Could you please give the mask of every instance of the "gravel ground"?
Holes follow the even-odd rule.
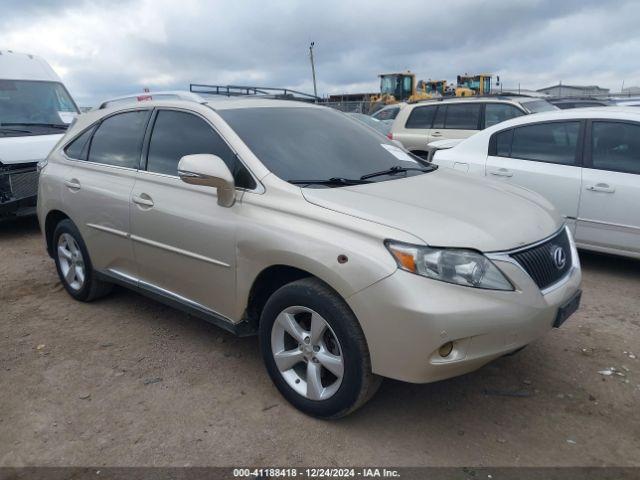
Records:
[[[584,276],[583,306],[561,329],[553,331],[515,356],[503,358],[467,376],[432,384],[416,385],[387,380],[371,403],[344,420],[329,422],[309,418],[290,407],[273,387],[263,368],[255,338],[238,339],[211,325],[122,289],[92,305],[72,301],[59,283],[52,260],[46,256],[36,222],[30,219],[0,225],[0,466],[48,465],[65,466],[299,465],[492,466],[640,466],[640,358],[640,322],[640,261],[582,253]],[[598,373],[612,367],[620,373],[608,376]]]

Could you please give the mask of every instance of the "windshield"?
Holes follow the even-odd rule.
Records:
[[[39,125],[41,128],[44,124],[59,125],[66,125],[70,123],[78,112],[77,107],[62,84],[56,82],[17,80],[0,80],[0,126],[14,124],[18,126]]]
[[[312,107],[270,107],[221,110],[217,111],[268,169],[280,178],[288,181],[305,179],[318,180],[337,178],[358,179],[370,173],[389,169],[393,167],[429,169],[429,164],[423,163],[368,127],[332,109]],[[372,178],[371,181],[379,181],[424,173],[412,170]]]
[[[391,124],[385,123],[379,119],[368,115],[357,113],[347,113],[345,114],[363,123],[368,126],[373,128],[380,133],[385,136],[388,134],[391,128]]]
[[[520,103],[531,113],[537,113],[549,111],[559,110],[559,108],[545,100],[536,100],[534,101],[524,102]]]

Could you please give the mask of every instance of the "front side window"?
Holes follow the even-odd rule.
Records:
[[[479,124],[481,109],[482,105],[478,103],[474,104],[452,104],[448,105],[444,129],[449,129],[472,130],[477,130]]]
[[[193,154],[211,154],[219,156],[227,165],[234,176],[237,186],[245,188],[255,188],[255,182],[249,173],[223,139],[202,119],[190,113],[168,110],[160,110],[157,115],[150,140],[147,161],[147,171],[176,176],[178,175],[178,163],[183,156]]]
[[[332,109],[315,107],[265,107],[252,108],[218,109],[218,113],[240,137],[267,169],[283,180],[312,185],[305,180],[359,179],[363,176],[376,172],[386,171],[394,167],[417,169],[398,173],[392,171],[384,175],[378,175],[366,181],[377,182],[425,173],[421,170],[432,170],[428,165],[403,150],[370,128]]]
[[[118,114],[108,117],[101,122],[91,140],[88,157],[89,161],[97,163],[130,168],[138,168],[143,138],[149,114],[149,111],[132,111]]]
[[[640,174],[640,125],[627,123],[615,122],[597,121],[592,123],[592,163],[594,168],[606,170]]]
[[[511,149],[511,158],[540,161],[551,163],[570,165],[576,165],[576,155],[580,126],[580,122],[555,122],[551,123],[537,124],[514,128]]]
[[[423,107],[418,107],[414,108],[406,122],[405,128],[410,129],[430,129],[432,124],[435,113],[437,109],[437,106],[425,106]]]
[[[487,103],[485,107],[485,128],[487,128],[504,121],[524,115],[524,112],[514,106],[509,104],[493,103]]]

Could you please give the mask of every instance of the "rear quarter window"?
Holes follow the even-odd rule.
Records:
[[[65,154],[70,158],[78,160],[86,160],[90,141],[92,135],[96,127],[91,127],[66,146],[64,150]]]

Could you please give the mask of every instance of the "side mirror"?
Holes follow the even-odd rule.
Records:
[[[235,201],[235,186],[233,177],[228,167],[220,157],[210,154],[195,154],[183,156],[180,160],[178,166],[178,174],[181,180],[189,184],[213,187],[217,189],[218,204],[225,207],[229,207],[233,205]]]

